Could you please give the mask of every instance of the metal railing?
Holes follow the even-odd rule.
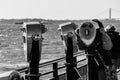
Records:
[[[63,61],[65,64],[65,57],[61,57],[63,58],[60,58],[53,60],[42,63],[39,64],[39,69],[40,69],[44,68],[44,70],[47,65],[50,69],[50,66],[52,70],[48,71],[49,70],[46,71],[42,70],[44,71],[40,71],[40,79],[43,79],[41,77],[51,74],[50,79],[48,80],[64,80],[65,79],[65,76],[66,72],[65,71],[66,65],[62,63],[63,64],[58,64],[61,63]],[[74,63],[76,63],[75,66],[76,68],[77,66],[78,70],[83,77],[83,80],[87,80],[85,78],[87,77],[86,73],[88,72],[86,72],[87,68],[86,69],[87,64],[84,62],[86,62],[86,58],[79,60],[77,60],[77,57],[80,56],[84,56],[85,55],[84,52],[77,52],[79,53],[75,53],[74,56]],[[24,73],[25,75],[28,74],[28,67],[23,67],[25,68],[17,69],[17,71],[19,71],[20,73]],[[85,64],[80,64],[79,66],[79,63],[83,63]],[[27,78],[26,76],[25,78]],[[62,79],[63,77],[64,79]]]
[[[65,61],[65,57],[61,57],[63,58],[60,58],[53,60],[45,62],[39,64],[39,68],[42,68],[46,66],[50,67],[48,66],[52,67],[52,70],[51,71],[47,71],[41,72],[40,76],[41,74],[40,78],[40,79],[44,80],[46,80],[41,78],[42,76],[46,76],[46,75],[53,74],[51,75],[52,77],[53,78],[49,78],[49,80],[65,80],[65,77],[66,73],[64,70],[64,72],[60,74],[59,72],[60,70],[60,73],[63,68],[65,70],[66,66],[67,65],[62,64],[64,65],[60,66],[58,64],[63,61]],[[82,80],[87,80],[87,63],[85,61],[87,61],[87,59],[86,58],[79,60],[77,60],[78,55],[79,56],[81,56],[85,55],[84,52],[79,52],[75,54],[74,53],[74,57],[76,64],[75,66],[77,67],[79,72],[82,77]],[[23,68],[15,70],[18,71],[21,73],[29,74],[28,73],[28,67],[25,67]],[[120,72],[120,68],[117,72],[117,73]],[[85,62],[85,64],[82,64],[81,66],[82,61],[84,63]],[[47,78],[47,80],[48,80],[48,77]],[[79,64],[80,62],[80,66]],[[51,65],[53,66],[50,66]]]

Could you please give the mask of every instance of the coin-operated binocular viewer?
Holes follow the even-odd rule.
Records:
[[[29,64],[28,73],[27,75],[28,79],[33,80],[39,80],[39,75],[40,77],[39,70],[39,62],[41,57],[42,43],[43,38],[42,35],[44,33],[48,30],[46,29],[44,24],[39,22],[25,22],[24,21],[23,26],[21,29],[23,32],[24,49],[25,59]]]
[[[78,71],[76,65],[76,58],[74,57],[74,53],[78,52],[77,39],[77,37],[75,31],[77,28],[78,27],[75,23],[71,22],[67,22],[67,23],[60,24],[58,29],[61,33],[61,38],[63,42],[64,47],[65,46],[66,60],[66,80],[79,80],[77,79],[81,78],[81,76]]]
[[[58,30],[59,31],[61,32],[61,38],[63,42],[64,47],[65,45],[65,50],[66,52],[67,44],[68,44],[67,41],[68,34],[72,34],[73,36],[72,35],[73,45],[73,49],[74,47],[73,52],[74,53],[78,52],[77,42],[77,38],[75,32],[75,31],[78,27],[75,23],[71,22],[65,22],[67,23],[60,24]]]
[[[103,56],[101,56],[101,53],[104,51],[110,50],[112,48],[112,44],[109,36],[105,33],[103,25],[99,20],[95,19],[93,20],[88,22],[84,22],[76,32],[77,32],[77,37],[78,45],[80,50],[85,50],[86,55],[87,53],[88,64],[88,68],[87,66],[88,72],[88,80],[98,80],[99,77],[97,76],[99,75],[98,68],[101,64],[104,65],[105,65],[104,63]]]

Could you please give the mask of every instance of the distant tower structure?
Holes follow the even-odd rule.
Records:
[[[111,8],[109,8],[109,18],[111,21]]]

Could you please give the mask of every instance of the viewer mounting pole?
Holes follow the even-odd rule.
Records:
[[[28,67],[28,72],[24,75],[27,77],[24,77],[28,80],[39,80],[39,79],[41,75],[39,72],[39,63],[41,58],[42,46],[42,41],[43,39],[42,34],[46,32],[47,30],[45,27],[45,25],[39,22],[24,22],[23,25],[24,26],[20,29],[24,32],[23,33],[24,49],[25,59],[27,62],[29,66]]]
[[[74,74],[73,71],[73,50],[72,37],[67,37],[67,45],[66,58],[66,69],[67,77],[66,75],[67,79],[68,80],[74,80],[73,75]]]
[[[66,57],[66,80],[79,80],[77,79],[81,78],[81,76],[78,72],[77,68],[75,66],[73,54],[73,40],[72,36],[67,36],[67,44]]]

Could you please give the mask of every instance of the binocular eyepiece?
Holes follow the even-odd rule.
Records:
[[[33,33],[32,38],[33,40],[37,41],[41,39],[43,37],[37,33]]]

